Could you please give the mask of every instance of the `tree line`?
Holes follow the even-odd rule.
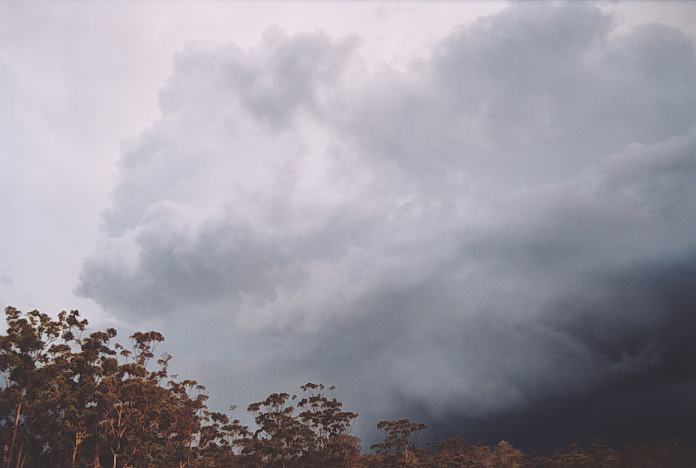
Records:
[[[247,405],[255,423],[252,429],[224,413],[208,409],[205,388],[194,380],[180,379],[168,371],[172,356],[155,350],[165,337],[154,331],[133,333],[126,345],[116,342],[117,332],[114,328],[89,332],[88,322],[76,311],[62,312],[55,318],[35,310],[25,313],[11,307],[5,308],[6,333],[0,336],[0,372],[3,377],[0,390],[0,442],[1,468],[159,468],[276,467],[280,468],[361,467],[492,467],[511,468],[534,467],[658,467],[663,468],[688,466],[687,452],[676,440],[629,446],[618,450],[597,439],[584,446],[571,445],[546,456],[528,455],[504,440],[493,446],[469,443],[460,437],[418,445],[416,436],[428,426],[405,419],[379,421],[376,427],[384,433],[384,440],[362,453],[360,440],[350,432],[358,413],[346,411],[335,395],[335,388],[313,383],[302,385],[297,394],[273,393],[264,400]]]

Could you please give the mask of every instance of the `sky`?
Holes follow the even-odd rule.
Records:
[[[338,386],[338,396],[361,415],[354,431],[369,441],[378,419],[410,417],[430,424],[432,438],[457,434],[488,441],[505,438],[526,447],[544,447],[595,434],[620,439],[677,435],[695,441],[696,346],[689,335],[696,327],[696,5],[687,2],[533,3],[462,2],[352,3],[132,2],[2,3],[0,16],[0,304],[49,312],[78,308],[96,326],[161,330],[178,371],[207,385],[213,407],[244,406],[274,391],[291,391],[309,380]]]

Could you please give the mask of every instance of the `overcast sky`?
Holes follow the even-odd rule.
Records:
[[[362,413],[357,432],[368,438],[377,419],[410,416],[433,425],[433,437],[459,433],[535,446],[604,431],[614,437],[679,435],[693,437],[696,346],[688,333],[696,328],[696,5],[689,3],[318,3],[2,3],[0,10],[0,304],[52,312],[77,307],[96,325],[115,324],[125,330],[156,328],[166,335],[178,370],[208,385],[214,406],[245,405],[273,391],[291,390],[308,379],[337,385],[349,408]]]

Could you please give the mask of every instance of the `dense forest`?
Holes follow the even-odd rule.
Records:
[[[417,444],[417,434],[428,426],[405,419],[380,421],[377,425],[385,439],[363,454],[360,439],[349,434],[358,413],[345,410],[335,396],[335,388],[313,383],[302,385],[297,394],[277,393],[247,406],[256,424],[249,428],[228,415],[208,409],[205,388],[194,380],[179,379],[169,372],[170,354],[156,354],[156,347],[165,337],[154,331],[133,333],[127,345],[116,342],[117,330],[88,331],[88,323],[77,311],[63,312],[56,317],[35,311],[24,313],[8,306],[5,310],[7,330],[0,338],[0,370],[4,377],[0,397],[0,439],[3,468],[64,467],[283,467],[664,467],[689,467],[687,450],[676,440],[614,447],[598,439],[580,445],[574,444],[544,456],[527,454],[504,440],[493,446],[471,444],[460,438]]]

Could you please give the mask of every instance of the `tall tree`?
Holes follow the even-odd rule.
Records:
[[[335,392],[335,385],[327,388],[322,384],[315,384],[308,382],[300,387],[305,396],[297,403],[297,407],[300,411],[299,419],[312,433],[308,447],[307,462],[313,466],[337,466],[354,457],[359,449],[360,440],[349,435],[353,422],[358,416],[356,412],[343,411],[343,403],[337,400],[333,392]],[[333,393],[330,397],[325,391]]]
[[[387,465],[395,465],[399,466],[408,465],[418,465],[418,452],[416,444],[416,433],[429,427],[424,424],[411,421],[407,419],[400,419],[398,420],[385,420],[381,421],[377,424],[377,428],[382,430],[386,433],[384,441],[370,447],[383,457],[383,462]]]

